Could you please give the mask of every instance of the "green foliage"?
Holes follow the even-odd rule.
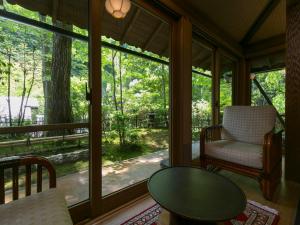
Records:
[[[128,143],[134,144],[138,144],[140,143],[140,139],[138,130],[136,129],[130,129],[128,133]]]
[[[211,110],[212,100],[212,78],[201,75],[194,73],[192,75],[192,138],[195,142],[199,140],[200,131],[202,127],[209,126],[211,123],[212,109]],[[210,71],[199,71],[209,75],[210,75]]]
[[[221,115],[223,112],[225,107],[228,106],[232,105],[232,75],[231,71],[228,73],[223,73],[220,80],[220,109]]]
[[[169,137],[167,129],[133,129],[128,132],[129,140],[132,138],[132,141],[130,141],[124,145],[119,145],[117,135],[116,133],[112,132],[108,134],[111,138],[109,143],[104,143],[103,148],[104,149],[103,162],[105,164],[111,163],[115,161],[120,161],[140,156],[149,153],[159,150],[168,148],[168,139]]]
[[[272,102],[273,104],[280,114],[284,115],[285,113],[285,71],[283,70],[276,70],[278,71],[273,71],[269,72],[256,74],[256,78]],[[264,97],[262,95],[259,90],[255,85],[256,84],[252,84],[252,95],[251,102],[252,100],[252,105],[266,105],[268,104]]]

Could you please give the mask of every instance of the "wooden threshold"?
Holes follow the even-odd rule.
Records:
[[[92,224],[104,222],[106,220],[118,214],[121,210],[125,210],[125,209],[130,207],[141,201],[143,201],[151,196],[147,193],[130,201],[108,212],[100,216],[95,219],[87,219],[77,224],[78,225],[92,225]]]

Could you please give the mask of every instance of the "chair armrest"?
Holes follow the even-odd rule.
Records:
[[[214,125],[216,126],[211,126],[202,128],[201,132],[200,133],[200,157],[204,155],[205,153],[205,143],[211,141],[219,140],[221,139],[221,135],[222,125]]]
[[[273,131],[268,132],[264,137],[263,152],[263,168],[265,173],[269,174],[277,164],[281,161],[282,157],[282,131],[276,132],[276,133]]]

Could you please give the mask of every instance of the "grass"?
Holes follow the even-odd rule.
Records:
[[[88,161],[80,160],[82,161],[78,161],[71,163],[67,163],[56,165],[55,166],[56,171],[57,173],[57,177],[59,177],[74,173],[79,172],[85,170],[87,170],[89,165]]]
[[[118,142],[118,137],[110,140],[103,143],[104,154],[102,158],[103,165],[107,165],[117,161],[121,161],[132,158],[151,153],[159,150],[168,148],[168,130],[164,129],[136,129],[137,138],[137,142],[120,146]]]

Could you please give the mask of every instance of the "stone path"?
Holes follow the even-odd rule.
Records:
[[[104,196],[111,193],[148,178],[156,171],[160,169],[160,161],[169,157],[168,154],[168,150],[162,150],[150,154],[127,160],[107,166],[102,167],[102,195]],[[57,185],[58,189],[62,190],[65,194],[68,205],[71,205],[87,199],[88,197],[89,180],[88,179],[88,171],[87,170],[65,176],[57,178]]]
[[[150,177],[153,173],[160,169],[160,162],[164,159],[169,158],[169,150],[161,150],[156,152],[120,162],[115,163],[111,165],[105,166],[102,169],[102,196],[104,196],[129,186],[146,179]],[[57,178],[57,188],[62,191],[65,195],[68,205],[72,205],[84,200],[88,199],[89,187],[89,174],[88,170],[84,170],[77,173],[67,175]],[[192,158],[199,156],[199,142],[194,142],[192,146]],[[6,191],[6,202],[11,200],[11,191]],[[44,180],[43,183],[43,188],[48,186],[48,181]],[[20,190],[20,198],[24,196],[24,190]],[[36,187],[33,186],[32,194],[34,192]]]

